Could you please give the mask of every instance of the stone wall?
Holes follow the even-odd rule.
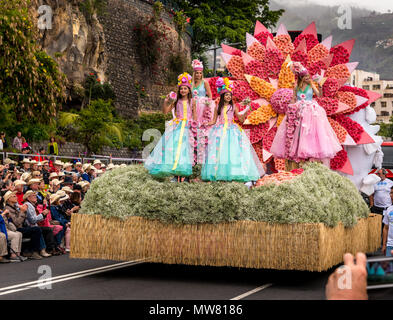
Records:
[[[116,106],[121,114],[127,116],[134,116],[142,110],[155,110],[160,109],[162,100],[159,97],[174,89],[173,86],[167,85],[167,74],[165,70],[168,66],[168,62],[172,54],[182,51],[191,62],[191,38],[187,35],[182,36],[179,42],[179,37],[171,18],[167,12],[163,12],[161,16],[162,20],[159,24],[164,25],[170,29],[165,32],[168,39],[162,49],[162,54],[158,62],[159,70],[157,75],[149,74],[148,70],[145,66],[141,64],[136,48],[139,44],[136,41],[133,29],[137,22],[145,22],[152,17],[153,11],[152,5],[143,1],[137,0],[108,0],[107,13],[98,19],[103,23],[106,40],[106,47],[108,58],[108,62],[107,75],[109,80],[114,88],[117,97]],[[149,96],[145,98],[141,98],[135,87],[135,81],[138,81],[145,89]]]
[[[107,5],[102,15],[94,15],[87,20],[78,7],[83,0],[32,0],[31,5],[32,16],[36,24],[39,16],[38,9],[40,5],[49,5],[53,10],[52,29],[39,32],[39,42],[42,48],[59,63],[60,69],[67,75],[68,81],[69,96],[75,100],[69,102],[70,107],[76,107],[80,98],[81,86],[87,76],[92,72],[96,72],[102,81],[109,81],[114,89],[117,98],[115,105],[120,114],[127,117],[134,117],[142,110],[157,110],[161,108],[162,101],[159,97],[174,89],[172,86],[167,86],[167,74],[166,69],[171,55],[180,52],[184,53],[191,63],[191,38],[186,34],[180,38],[169,14],[164,11],[161,16],[162,20],[160,24],[169,28],[166,33],[168,39],[163,47],[158,66],[158,75],[151,75],[146,70],[146,66],[141,65],[136,48],[138,44],[135,39],[133,28],[137,22],[143,22],[152,17],[153,11],[152,5],[142,0],[107,0]],[[149,96],[142,99],[135,86],[135,80],[144,87]]]

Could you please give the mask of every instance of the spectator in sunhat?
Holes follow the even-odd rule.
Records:
[[[60,190],[61,186],[61,181],[57,179],[53,179],[55,180],[52,180],[50,184],[50,188],[49,192],[52,194],[58,192],[56,191]]]
[[[31,160],[30,163],[30,171],[32,172],[34,171],[38,171],[38,162],[35,160]]]
[[[75,165],[75,169],[72,171],[78,175],[78,177],[82,177],[81,176],[83,173],[83,169],[82,169],[83,167],[81,162],[76,162]]]
[[[85,170],[86,171],[82,174],[82,178],[85,182],[86,181],[90,183],[94,178],[94,173],[93,175],[94,169],[95,168],[90,165],[88,165]]]
[[[57,159],[54,163],[54,171],[58,172],[57,173],[61,172],[62,168],[63,168],[63,164],[62,161],[58,160]]]
[[[48,177],[50,177],[50,173],[49,162],[50,161],[46,160],[44,161],[43,162],[43,167],[42,169],[43,179],[46,185],[49,185],[50,178]]]
[[[23,236],[21,232],[17,231],[17,229],[11,220],[8,208],[2,214],[8,237],[8,239],[10,242],[10,246],[12,250],[10,254],[10,262],[17,262],[24,261],[27,259],[21,256],[22,240]],[[8,191],[4,196],[4,202],[6,206],[8,201],[11,197],[16,200],[16,191]]]
[[[49,185],[53,180],[58,178],[58,174],[56,172],[52,172],[51,174],[50,172],[49,179]]]
[[[30,160],[28,158],[24,158],[26,159],[23,159],[22,164],[22,168],[19,170],[23,173],[26,172],[30,172]]]
[[[93,163],[93,167],[97,169],[98,170],[100,170],[102,165],[102,162],[99,160],[95,160]]]
[[[23,190],[25,185],[26,185],[26,182],[22,180],[17,180],[13,182],[15,183],[14,184],[17,198],[18,199],[18,203],[21,205],[23,202],[23,198],[24,194]]]
[[[64,173],[65,172],[72,172],[73,168],[73,167],[72,163],[65,163],[63,166]]]

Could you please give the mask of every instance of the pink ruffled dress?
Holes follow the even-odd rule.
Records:
[[[308,85],[304,91],[300,90],[297,91],[297,102],[288,106],[287,114],[279,127],[276,135],[273,141],[270,151],[275,157],[296,161],[313,159],[324,160],[333,158],[342,148],[336,135],[329,122],[325,110],[313,98],[313,89]]]

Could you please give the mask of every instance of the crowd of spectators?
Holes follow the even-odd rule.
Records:
[[[6,158],[0,168],[0,263],[21,262],[27,259],[40,259],[51,256],[66,254],[70,249],[71,223],[71,215],[79,211],[82,202],[91,182],[106,171],[119,166],[111,164],[107,166],[99,160],[95,160],[92,164],[84,164],[80,162],[70,163],[64,163],[53,158],[47,159],[44,154],[46,149],[42,147],[39,153],[26,156],[19,162]]]

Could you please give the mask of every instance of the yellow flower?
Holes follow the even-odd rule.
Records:
[[[227,87],[229,84],[229,79],[228,78],[224,78],[224,83]]]

